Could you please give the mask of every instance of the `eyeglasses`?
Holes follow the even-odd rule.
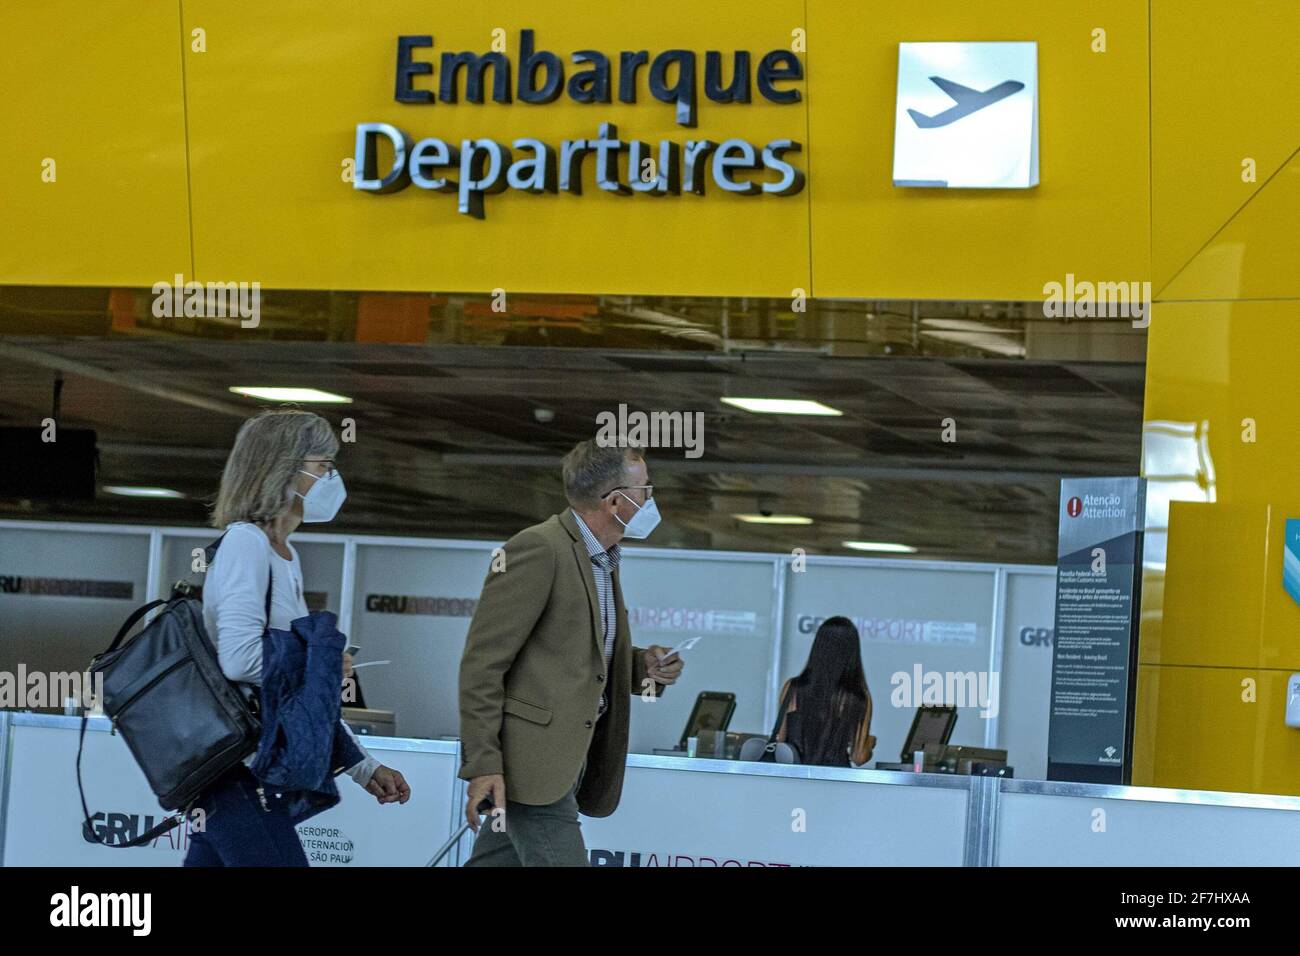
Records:
[[[651,500],[653,496],[653,485],[638,485],[634,486],[619,486],[611,489],[600,497],[603,499],[616,492],[622,490],[631,490],[640,489],[645,491],[644,500],[647,501]]]
[[[333,476],[336,471],[336,464],[333,459],[325,458],[316,458],[312,459],[302,459],[303,464],[313,463],[328,464],[324,477],[328,478]]]

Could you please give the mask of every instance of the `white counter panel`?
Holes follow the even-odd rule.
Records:
[[[899,780],[903,775],[845,772],[845,780],[737,773],[741,765],[733,761],[690,759],[690,769],[645,766],[652,758],[633,756],[629,761],[621,803],[615,815],[602,819],[582,817],[584,837],[594,865],[653,866],[958,866],[962,865],[968,790],[948,787],[865,781],[870,778]],[[662,762],[687,760],[667,756]]]
[[[1279,808],[1124,798],[1005,792],[999,795],[996,866],[1076,866],[1295,866],[1300,864],[1300,809],[1281,809],[1283,798],[1257,798],[1262,805],[1276,799]],[[1244,801],[1253,795],[1222,795]],[[1146,788],[1123,788],[1131,793]],[[1164,791],[1166,797],[1181,791]],[[1300,800],[1289,798],[1299,808]]]
[[[86,840],[82,834],[83,815],[74,771],[78,740],[74,719],[20,716],[23,721],[37,720],[46,725],[12,724],[7,771],[9,778],[2,861],[5,866],[180,866],[188,847],[190,834],[182,825],[147,846],[127,849],[109,848]],[[453,830],[451,800],[458,759],[456,742],[369,738],[362,741],[377,758],[402,772],[413,790],[408,804],[382,806],[347,777],[338,777],[341,803],[298,827],[312,866],[423,866]],[[121,737],[106,733],[107,722],[101,718],[87,734],[81,769],[93,822],[103,832],[136,836],[160,821],[164,815]]]

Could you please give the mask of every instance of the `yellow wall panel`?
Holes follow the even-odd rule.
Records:
[[[142,4],[6,6],[6,32],[32,39],[0,68],[17,96],[4,106],[21,146],[0,158],[15,189],[1,202],[18,229],[2,239],[3,281],[148,284],[194,265],[198,279],[260,281],[264,286],[412,290],[430,289],[788,295],[801,288],[823,296],[1038,299],[1047,280],[1139,280],[1147,274],[1146,14],[1139,0],[1102,0],[1084,12],[1070,0],[997,0],[975,9],[953,0],[922,6],[840,0],[731,0],[706,6],[670,0],[649,17],[631,0],[608,5],[599,17],[577,19],[561,0],[438,7],[407,0],[376,6],[362,17],[344,0],[268,4],[242,0],[183,0],[183,31],[174,5],[148,0]],[[456,214],[453,197],[415,189],[383,197],[357,193],[342,176],[358,122],[390,121],[417,138],[535,137],[549,143],[595,135],[599,121],[614,122],[625,139],[796,139],[804,151],[790,157],[808,176],[808,187],[795,197],[740,197],[710,187],[705,196],[621,197],[595,189],[588,167],[584,195],[491,195],[483,221]],[[643,69],[637,104],[398,104],[392,98],[398,34],[428,32],[436,39],[432,57],[449,50],[487,51],[499,29],[515,69],[521,27],[536,29],[539,47],[555,52],[690,49],[701,58],[706,50],[763,52],[790,47],[794,31],[807,30],[806,71],[800,104],[715,104],[700,96],[698,128],[679,127],[669,106],[650,99]],[[898,190],[890,180],[899,40],[1033,38],[1040,43],[1041,186],[1025,191]],[[58,191],[40,188],[37,162],[48,152],[62,161]],[[68,29],[78,34],[76,69],[66,71]],[[1107,30],[1107,53],[1092,53],[1093,28]],[[192,31],[202,31],[203,50],[192,47]],[[190,165],[186,195],[186,125]]]
[[[1280,587],[1280,557],[1275,582],[1271,580],[1265,534],[1268,509],[1262,505],[1237,506],[1226,503],[1174,502],[1171,509],[1161,640],[1158,647],[1139,644],[1143,663],[1219,666],[1258,666],[1261,662],[1261,623],[1265,588],[1270,583]]]
[[[1300,608],[1281,586],[1285,520],[1300,515],[1300,409],[1293,371],[1300,366],[1300,299],[1293,233],[1300,214],[1299,76],[1289,38],[1300,34],[1300,4],[1275,0],[981,0],[901,4],[876,0],[664,0],[653,7],[617,0],[591,11],[559,0],[457,4],[217,0],[24,0],[0,6],[3,148],[0,152],[0,283],[146,285],[174,276],[300,288],[787,296],[799,288],[823,297],[1040,300],[1047,281],[1152,281],[1159,297],[1149,335],[1145,416],[1148,430],[1187,428],[1205,441],[1199,474],[1181,477],[1147,456],[1151,493],[1173,497],[1166,526],[1149,528],[1143,594],[1134,783],[1300,794],[1300,731],[1283,726],[1281,693],[1287,674],[1300,668]],[[704,196],[615,196],[596,188],[588,158],[582,195],[488,195],[484,220],[457,214],[454,196],[413,188],[383,197],[356,192],[343,176],[358,122],[389,121],[415,137],[566,140],[596,136],[599,122],[616,123],[621,139],[799,140],[804,150],[789,157],[808,176],[806,190],[792,197],[723,195],[710,181]],[[517,72],[519,30],[527,28],[574,73],[573,50],[694,50],[702,82],[705,51],[747,49],[753,62],[807,30],[798,105],[713,103],[700,94],[698,127],[679,126],[669,105],[651,99],[643,69],[636,104],[397,104],[393,96],[398,34],[433,34],[422,60],[450,51],[485,52],[501,38]],[[1038,41],[1041,185],[1027,191],[894,188],[892,158],[899,41]],[[1241,700],[1244,678],[1257,681],[1257,701]],[[1242,182],[1242,162],[1255,160],[1257,183]],[[44,159],[57,162],[57,181],[42,182]],[[1105,30],[1106,52],[1094,52],[1095,30]]]
[[[1160,303],[1154,310],[1148,341],[1145,417],[1149,431],[1160,423],[1196,424],[1206,436],[1204,486],[1170,503],[1165,566],[1146,566],[1133,782],[1167,786],[1286,793],[1300,792],[1300,730],[1284,726],[1281,696],[1286,676],[1300,669],[1300,608],[1282,586],[1285,520],[1300,517],[1300,404],[1294,400],[1291,371],[1300,363],[1300,300]],[[1242,676],[1255,676],[1261,684],[1259,704],[1245,711],[1236,688]],[[1165,475],[1147,443],[1145,470]],[[1147,601],[1147,595],[1163,595],[1162,605]],[[1153,479],[1150,489],[1166,487]]]
[[[1300,300],[1158,303],[1149,329],[1144,416],[1145,421],[1207,422],[1209,459],[1213,465],[1215,499],[1238,505],[1250,503],[1300,504],[1300,484],[1295,480],[1300,463],[1300,407],[1290,389],[1290,371],[1300,359]]]
[[[1151,62],[1152,256],[1157,296],[1173,298],[1202,297],[1189,295],[1184,283],[1179,294],[1162,288],[1300,146],[1300,127],[1296,122],[1296,103],[1300,101],[1300,72],[1295,69],[1295,38],[1300,35],[1300,3],[1282,0],[1151,0],[1152,46]],[[1256,182],[1242,181],[1242,162],[1249,157],[1256,162]]]
[[[560,140],[596,137],[599,122],[616,123],[620,137],[650,142],[743,137],[758,146],[786,137],[803,142],[805,152],[788,156],[799,169],[808,169],[806,98],[794,105],[773,105],[754,91],[751,103],[716,104],[699,94],[699,126],[691,130],[675,123],[673,106],[651,99],[643,68],[634,105],[615,102],[578,105],[565,96],[553,103],[403,104],[393,100],[398,35],[432,34],[435,46],[418,54],[428,60],[445,51],[488,52],[494,29],[502,29],[516,79],[520,28],[534,28],[538,47],[559,54],[571,76],[570,52],[589,47],[617,59],[620,50],[694,50],[702,84],[705,50],[722,50],[728,79],[733,50],[750,50],[753,69],[768,50],[788,47],[803,18],[802,0],[737,0],[708,4],[669,0],[650,9],[627,0],[589,11],[558,0],[518,3],[430,4],[409,0],[367,6],[363,15],[350,0],[291,0],[277,3],[186,0],[186,28],[207,30],[208,52],[187,55],[196,266],[200,280],[258,280],[264,285],[355,289],[734,294],[786,296],[809,285],[807,194],[747,197],[721,193],[710,180],[705,196],[617,196],[595,188],[590,158],[585,164],[583,193],[531,196],[513,190],[486,198],[485,219],[457,214],[455,196],[414,188],[383,196],[360,193],[341,178],[341,162],[353,154],[355,126],[361,122],[390,122],[417,139],[434,136],[456,143],[466,138],[536,138],[558,148]],[[780,84],[806,92],[806,81]]]
[[[1208,299],[1300,298],[1300,271],[1297,267],[1298,249],[1296,231],[1300,218],[1300,154],[1296,154],[1267,184],[1253,194],[1249,202],[1179,273],[1165,288],[1162,297],[1171,300]]]
[[[810,138],[823,145],[813,156],[811,177],[814,291],[823,297],[874,295],[882,298],[1041,299],[1045,282],[1065,282],[1066,273],[1091,281],[1141,281],[1149,279],[1148,193],[1147,8],[1144,2],[1109,0],[1082,4],[1069,0],[992,0],[975,4],[960,0],[941,0],[924,4],[809,0]],[[899,41],[979,41],[1037,40],[1038,48],[1041,185],[1027,190],[916,189],[891,185]],[[1106,53],[1092,53],[1093,28],[1106,30]]]
[[[150,285],[190,270],[179,14],[176,0],[44,0],[40,3],[0,3],[0,90],[0,126],[4,136],[0,162],[0,284]],[[47,159],[53,160],[53,181],[45,181]]]
[[[1139,687],[1135,716],[1134,785],[1294,795],[1300,794],[1300,731],[1284,726],[1285,690],[1290,671],[1208,667],[1140,666]],[[1247,682],[1253,682],[1254,701],[1248,699]]]

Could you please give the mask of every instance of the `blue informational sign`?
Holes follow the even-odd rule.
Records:
[[[1048,747],[1048,779],[1128,784],[1131,753],[1132,719],[1140,595],[1142,539],[1145,521],[1145,480],[1137,477],[1062,479],[1059,523],[1057,589]]]
[[[1287,518],[1285,528],[1285,546],[1283,554],[1283,583],[1286,590],[1296,602],[1300,604],[1300,519]]]

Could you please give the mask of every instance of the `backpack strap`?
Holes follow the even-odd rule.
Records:
[[[184,820],[185,814],[166,817],[163,822],[155,826],[143,834],[131,840],[118,843],[107,843],[94,829],[85,796],[81,770],[81,762],[89,716],[88,710],[83,707],[80,729],[79,745],[76,763],[76,772],[80,798],[84,816],[83,834],[87,840],[111,848],[129,848],[143,846],[152,842],[177,826]]]
[[[266,629],[270,629],[270,620],[272,599],[273,569],[269,563],[268,568],[268,582],[265,597],[265,611]]]
[[[226,535],[225,531],[216,539],[204,548],[205,566],[210,566],[214,559],[222,541]]]
[[[240,683],[237,686],[253,713],[260,717],[260,692],[257,685]],[[268,581],[264,601],[264,615],[265,619],[264,632],[270,628],[270,622],[273,588],[273,561],[268,559]],[[213,560],[220,545],[226,534],[224,531],[218,538],[205,548],[205,559],[209,566]]]
[[[116,649],[126,634],[150,611],[167,603],[167,601],[160,599],[148,603],[136,609],[124,623],[115,636],[110,646],[104,653],[105,655]]]
[[[269,629],[272,598],[273,572],[273,562],[269,562],[268,567],[268,582],[264,605],[264,611],[267,629]],[[210,566],[226,534],[224,531],[220,536],[204,549],[205,559],[206,564]]]
[[[106,655],[116,649],[125,637],[140,620],[153,610],[168,603],[168,599],[160,599],[148,603],[136,609],[123,624],[115,636],[109,647],[102,656]],[[204,549],[206,563],[210,564],[224,536],[224,533]],[[172,597],[177,597],[177,591],[173,589]]]

